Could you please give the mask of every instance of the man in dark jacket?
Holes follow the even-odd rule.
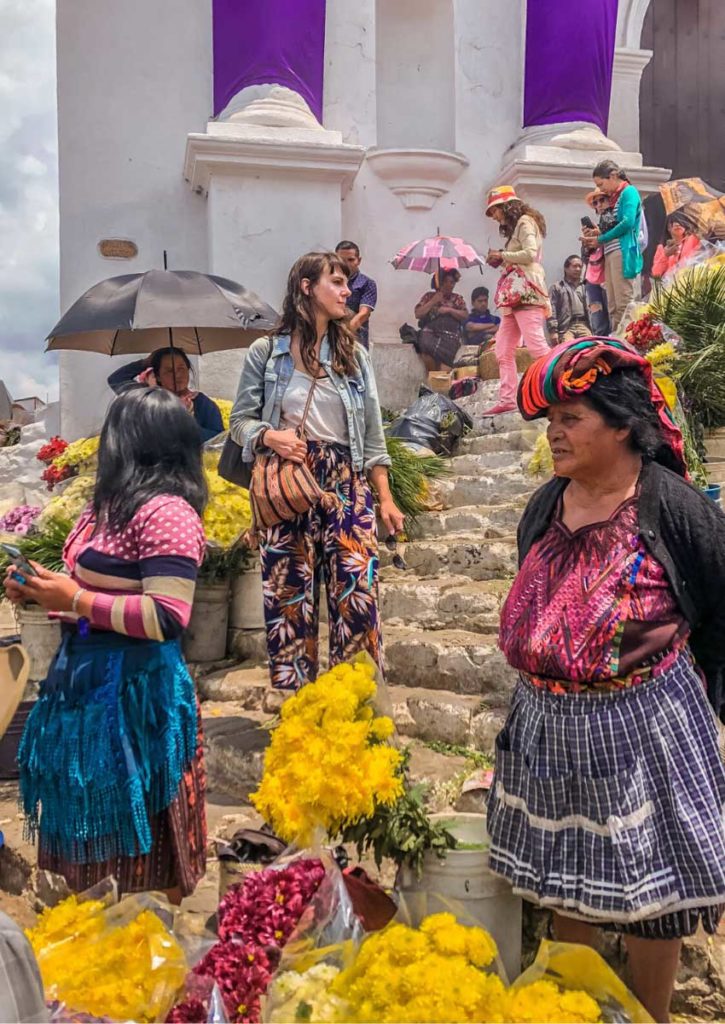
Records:
[[[549,295],[552,313],[547,322],[550,339],[554,345],[577,338],[589,336],[592,332],[589,322],[585,286],[582,279],[583,263],[579,255],[569,255],[564,264],[564,278],[550,288]]]

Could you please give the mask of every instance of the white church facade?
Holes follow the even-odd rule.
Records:
[[[398,331],[429,284],[424,275],[393,270],[389,261],[404,244],[439,231],[464,237],[480,250],[496,244],[495,225],[482,214],[486,189],[506,182],[543,211],[550,226],[543,258],[550,283],[558,278],[564,257],[575,250],[593,165],[609,155],[625,168],[645,195],[670,176],[666,168],[644,166],[639,150],[639,92],[642,73],[652,53],[639,47],[647,0],[577,0],[574,8],[595,13],[591,31],[601,34],[600,17],[610,18],[613,59],[604,70],[574,56],[566,39],[545,39],[532,30],[533,16],[566,0],[282,0],[59,0],[57,18],[62,312],[89,286],[106,277],[160,267],[166,249],[170,268],[205,271],[241,281],[278,309],[290,263],[306,249],[331,248],[344,237],[360,244],[364,271],[378,281],[379,302],[370,325],[382,403],[394,407],[412,396],[422,375],[413,351],[399,343]],[[97,432],[111,394],[104,381],[118,361],[99,355],[60,354],[61,431],[68,439]],[[213,397],[234,397],[243,352],[204,356],[198,367],[199,387]],[[295,25],[273,23],[272,9],[299,20],[307,9],[320,38],[298,39],[319,63],[304,79],[296,66]],[[272,52],[286,28],[279,54],[284,73],[263,82],[264,72],[246,75],[250,52]],[[459,286],[466,298],[479,283],[495,286],[495,271],[466,271]],[[579,108],[584,79],[598,82],[599,94]],[[554,45],[557,82],[541,80],[542,62],[550,61]],[[535,108],[548,88],[561,99],[540,113]]]

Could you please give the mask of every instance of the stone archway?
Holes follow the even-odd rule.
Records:
[[[644,22],[651,0],[619,0],[617,24],[616,46],[614,58],[612,88],[608,134],[626,153],[638,153],[640,149],[639,102],[642,75],[652,56],[652,51],[641,48],[641,39]]]

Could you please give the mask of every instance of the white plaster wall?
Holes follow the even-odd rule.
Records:
[[[211,111],[211,3],[207,0],[60,0],[57,16],[61,279],[61,306],[64,311],[86,288],[101,279],[162,266],[162,249],[167,248],[171,267],[206,270],[207,256],[204,205],[181,178],[187,132],[203,130]],[[111,394],[104,381],[119,361],[96,355],[65,353],[61,355],[60,388],[62,431],[68,439],[96,432]],[[132,261],[103,260],[97,250],[97,241],[108,236],[134,239],[140,252]]]
[[[376,145],[377,136],[375,0],[327,0],[326,11],[323,121],[326,128],[341,131],[345,143],[369,147]]]
[[[311,176],[300,179],[283,172],[267,172],[243,176],[212,176],[208,200],[209,249],[210,271],[240,281],[255,291],[277,310],[281,310],[289,270],[296,259],[307,250],[333,249],[342,236],[340,186],[336,182],[314,180]],[[217,397],[233,397],[244,357],[242,350],[207,355],[200,360],[199,372],[201,389]]]
[[[453,41],[455,49],[455,104],[448,103],[446,114],[456,131],[451,145],[471,162],[451,191],[437,201],[431,210],[406,209],[364,162],[342,204],[342,233],[360,244],[365,272],[377,279],[379,296],[378,306],[371,320],[371,335],[376,344],[398,340],[398,327],[405,322],[414,323],[413,307],[429,285],[429,278],[419,273],[392,270],[389,261],[406,242],[440,231],[447,234],[462,236],[484,251],[498,240],[493,223],[481,214],[486,189],[495,182],[506,149],[514,143],[521,131],[523,0],[504,5],[492,0],[453,0]],[[337,29],[331,33],[328,14],[327,59],[339,69],[335,86],[361,102],[339,104],[326,92],[325,127],[342,130],[345,142],[372,140],[371,106],[366,97],[373,86],[370,28],[354,21],[345,39]],[[471,289],[483,283],[493,291],[498,274],[486,267],[482,274],[477,270],[464,271],[459,289],[469,301]],[[329,0],[339,14],[358,5],[349,0]],[[328,77],[326,90],[333,84]]]

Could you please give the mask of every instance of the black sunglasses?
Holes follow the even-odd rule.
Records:
[[[385,539],[384,543],[387,550],[394,552],[392,562],[393,566],[397,569],[402,570],[406,570],[407,566],[402,556],[397,551],[397,540],[395,534],[390,534]]]

